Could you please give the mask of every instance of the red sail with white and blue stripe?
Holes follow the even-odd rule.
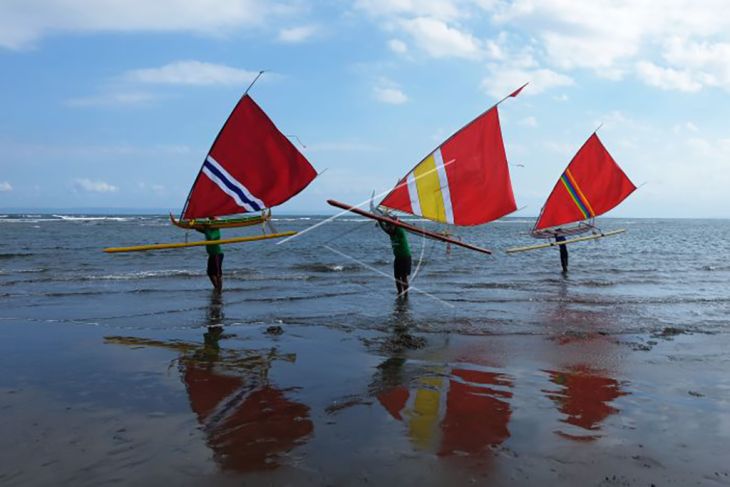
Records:
[[[181,218],[186,220],[260,211],[284,203],[304,189],[317,175],[316,171],[286,136],[281,133],[261,108],[246,94],[239,101],[215,140],[205,160],[186,202]]]
[[[561,176],[547,200],[533,231],[538,231],[591,219],[607,212],[616,206],[632,193],[636,188],[603,145],[595,132],[582,146]]]

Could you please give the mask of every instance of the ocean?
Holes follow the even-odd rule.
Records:
[[[454,247],[447,256],[445,245],[411,236],[413,258],[412,295],[409,314],[414,331],[478,334],[541,334],[563,330],[598,330],[611,334],[656,331],[668,326],[700,331],[725,330],[730,306],[726,283],[730,282],[730,220],[604,220],[602,229],[627,228],[626,234],[570,246],[570,274],[561,275],[557,248],[512,255],[503,254],[504,248],[536,242],[528,236],[533,220],[508,218],[483,227],[460,229],[459,236],[465,241],[495,250],[492,257]],[[204,325],[210,286],[205,274],[206,255],[203,248],[109,255],[101,252],[104,247],[201,239],[196,232],[187,233],[171,226],[165,217],[129,216],[0,215],[0,296],[3,300],[0,319],[97,324],[128,329],[171,328],[195,328]],[[387,236],[365,219],[342,217],[279,245],[272,241],[225,246],[225,317],[219,321],[227,325],[266,323],[297,323],[385,330],[391,325],[393,302],[392,257]],[[320,216],[275,217],[275,229],[301,231],[324,220]],[[240,229],[223,232],[223,237],[253,233]]]
[[[508,256],[503,249],[530,243],[531,218],[507,218],[479,228],[458,229],[462,240],[494,250],[492,257],[412,236],[413,270],[409,300],[396,300],[389,239],[373,222],[355,217],[279,216],[272,221],[277,231],[294,230],[302,233],[280,245],[270,241],[224,246],[224,292],[217,296],[205,275],[206,254],[203,248],[124,254],[103,254],[103,247],[199,240],[201,236],[172,227],[165,216],[0,215],[0,450],[0,484],[12,485],[128,483],[316,485],[465,484],[486,481],[499,485],[569,482],[585,485],[631,485],[657,481],[729,484],[727,464],[718,455],[730,439],[729,320],[730,220],[602,219],[602,230],[627,229],[622,235],[570,245],[570,271],[563,276],[555,247]],[[257,233],[258,229],[223,230],[223,237]]]

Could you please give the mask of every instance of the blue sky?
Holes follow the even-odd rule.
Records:
[[[119,207],[180,209],[210,145],[235,102],[258,70],[268,70],[251,94],[285,134],[296,134],[306,146],[303,152],[323,175],[278,212],[323,212],[329,197],[356,203],[389,188],[438,143],[504,95],[529,81],[524,93],[500,106],[503,131],[520,215],[536,215],[569,159],[596,127],[607,148],[636,184],[647,183],[610,215],[637,217],[729,217],[730,201],[730,133],[728,125],[730,82],[730,20],[723,0],[608,1],[578,2],[563,0],[365,0],[320,2],[245,0],[4,0],[0,5],[0,207]]]

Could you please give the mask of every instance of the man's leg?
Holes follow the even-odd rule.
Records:
[[[411,272],[412,262],[411,257],[409,256],[404,258],[403,264],[401,272],[402,272],[401,278],[402,288],[402,295],[407,299],[409,287],[409,276]]]
[[[216,281],[215,277],[216,273],[216,269],[215,256],[209,255],[207,262],[207,270],[206,268],[207,275],[214,288],[216,287]]]
[[[216,257],[216,271],[214,287],[219,291],[223,290],[222,289],[223,282],[222,273],[222,268],[223,254],[218,254]]]
[[[402,288],[401,293],[404,297],[408,297],[409,281],[408,283],[409,278],[409,274],[404,274],[406,275],[401,276],[401,286]]]

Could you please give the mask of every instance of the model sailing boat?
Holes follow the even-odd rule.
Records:
[[[594,219],[616,207],[637,188],[618,165],[604,146],[595,131],[575,155],[559,179],[545,203],[531,233],[534,238],[562,238],[591,231],[592,235],[543,244],[507,249],[508,253],[532,250],[619,234],[625,229],[603,232],[594,225]]]
[[[287,201],[307,187],[316,176],[317,172],[286,136],[281,133],[265,113],[248,94],[248,89],[237,104],[216,138],[198,174],[187,199],[179,220],[170,215],[171,223],[186,229],[201,229],[205,227],[227,228],[247,226],[266,222],[270,217],[270,209]],[[106,252],[125,252],[164,249],[206,245],[212,242],[202,241],[168,244],[158,244],[105,249]],[[238,243],[291,236],[297,232],[282,232],[218,240],[211,243],[220,244]],[[220,219],[217,217],[260,212],[257,216]]]
[[[393,210],[425,218],[434,222],[458,226],[473,226],[487,223],[513,212],[516,208],[499,120],[498,105],[509,97],[515,97],[527,85],[523,85],[452,135],[414,167],[377,206],[385,211]],[[399,226],[413,233],[484,253],[492,253],[487,249],[468,244],[444,234],[430,231],[392,218],[386,213],[378,211],[368,212],[353,206],[333,200],[328,200],[329,204],[369,218]]]

